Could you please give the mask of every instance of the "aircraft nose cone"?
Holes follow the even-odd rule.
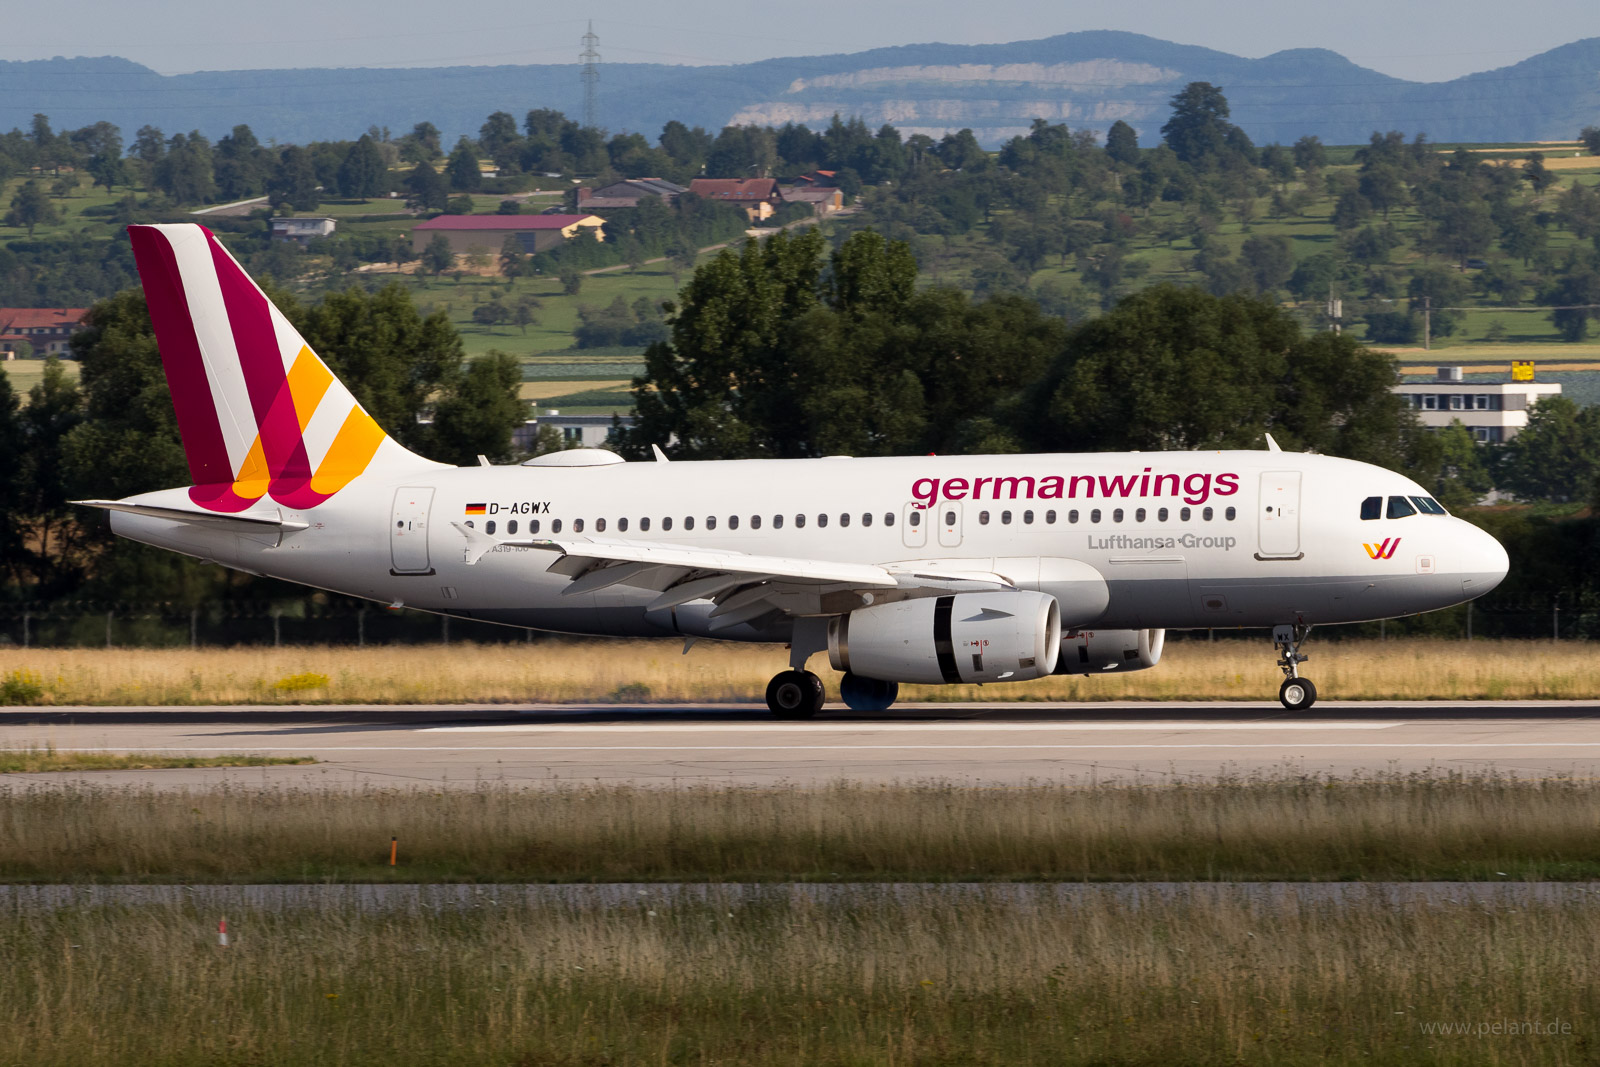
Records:
[[[1504,579],[1509,569],[1509,558],[1505,549],[1498,540],[1486,532],[1463,521],[1465,540],[1463,587],[1469,597],[1481,596],[1493,590]]]

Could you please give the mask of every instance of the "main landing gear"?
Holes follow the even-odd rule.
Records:
[[[1299,647],[1309,634],[1311,626],[1300,624],[1275,626],[1273,630],[1274,647],[1279,653],[1278,665],[1285,675],[1285,679],[1280,688],[1279,699],[1286,709],[1292,711],[1305,711],[1315,703],[1317,696],[1316,688],[1312,682],[1299,676],[1298,665],[1308,659],[1306,655],[1299,652]]]
[[[825,691],[821,679],[815,674],[805,670],[792,669],[780,673],[771,680],[766,690],[766,701],[769,708],[776,717],[792,719],[812,718],[822,708],[825,698]]]

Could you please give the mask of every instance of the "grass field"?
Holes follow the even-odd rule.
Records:
[[[1600,986],[1600,909],[1562,906],[1271,906],[1195,898],[1130,906],[1099,895],[1077,904],[1039,907],[986,898],[900,891],[868,904],[639,905],[607,909],[495,904],[462,913],[258,912],[228,914],[231,947],[216,946],[217,915],[180,907],[87,908],[15,913],[5,919],[6,977],[0,985],[0,1060],[12,1065],[141,1064],[497,1065],[664,1064],[816,1065],[1411,1064],[1592,1064]],[[1435,1026],[1507,1025],[1554,1025],[1554,1031],[1508,1037],[1429,1033]]]
[[[619,700],[627,703],[761,701],[767,681],[784,665],[784,651],[774,646],[703,642],[681,656],[681,641],[549,639],[530,644],[379,647],[241,647],[233,649],[0,649],[0,703],[151,705],[350,703],[522,703]],[[1461,642],[1411,638],[1386,642],[1355,640],[1306,644],[1311,661],[1304,669],[1324,699],[1589,699],[1600,697],[1600,651],[1582,642],[1487,641]],[[1170,642],[1159,666],[1147,671],[1096,677],[1057,677],[1004,685],[901,686],[901,700],[1271,700],[1280,680],[1267,639],[1252,640]],[[835,695],[839,678],[820,654],[809,662]]]
[[[42,381],[46,360],[30,358],[0,361],[0,371],[6,375],[16,393],[26,403],[28,390]],[[78,379],[80,370],[78,363],[69,359],[61,360],[61,366],[68,377],[74,380]]]
[[[1287,771],[1197,783],[1103,784],[1086,771],[1079,780],[997,788],[938,783],[763,788],[481,783],[470,790],[151,789],[19,785],[0,794],[0,881],[15,883],[311,883],[1193,881],[1573,881],[1600,878],[1600,785],[1592,780],[1531,780],[1485,775],[1387,775],[1341,780]],[[398,866],[388,866],[391,837],[398,837]]]
[[[211,757],[179,756],[149,753],[60,752],[49,746],[44,748],[0,749],[0,773],[36,773],[82,771],[256,767],[279,765],[295,765],[315,763],[311,757],[276,757],[240,754]]]

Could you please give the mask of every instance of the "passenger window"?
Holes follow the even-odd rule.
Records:
[[[492,535],[496,532],[497,524],[495,520],[488,520],[485,524],[485,533]]]
[[[1112,518],[1113,523],[1122,523],[1124,519],[1124,513],[1122,509],[1113,509]]]
[[[1076,509],[1073,509],[1068,512],[1067,518],[1068,524],[1074,524],[1078,523],[1080,515]]]
[[[739,517],[736,515],[730,515],[728,521],[728,528],[731,530],[736,530],[739,526]]]
[[[640,530],[647,533],[651,527],[651,519],[648,517],[642,517],[640,520]]]
[[[762,524],[762,519],[760,515],[752,515],[750,518],[750,523],[751,529],[756,530],[760,529]]]
[[[826,513],[820,513],[817,518],[817,525],[822,528],[825,528],[828,524],[828,517]]]
[[[706,527],[707,531],[716,529],[717,521],[716,516],[708,516],[706,519]]]
[[[1378,495],[1364,499],[1361,505],[1360,520],[1376,520],[1381,518],[1383,500]]]
[[[1396,519],[1411,516],[1417,514],[1417,510],[1404,496],[1389,496],[1386,515],[1387,519]]]
[[[540,530],[540,520],[535,519],[529,521],[529,534],[538,534]]]
[[[1099,509],[1092,509],[1089,514],[1089,522],[1097,524],[1101,521],[1101,513]]]
[[[1192,513],[1191,508],[1187,507],[1180,508],[1180,521],[1185,522],[1190,522]]]
[[[1024,524],[1032,524],[1034,521],[1034,512],[1030,510],[1025,510],[1022,515],[1022,520]]]
[[[684,522],[684,528],[686,531],[693,530],[696,522],[692,516],[686,516]]]
[[[1012,521],[1012,512],[1007,510],[1001,512],[1001,523],[1009,525]]]
[[[842,513],[840,517],[840,525],[847,528],[850,524],[850,517],[849,513]]]
[[[1208,506],[1202,509],[1202,519],[1207,522],[1212,521],[1214,514],[1214,509]]]
[[[629,521],[627,517],[619,518],[618,526],[619,532],[627,532],[629,527]]]
[[[671,531],[673,527],[673,518],[669,516],[663,518],[663,523],[662,525],[663,531]]]
[[[944,516],[944,522],[947,527],[954,527],[956,523],[956,513],[953,511],[947,511]]]
[[[1045,520],[1046,524],[1055,524],[1057,520],[1057,513],[1053,510],[1047,510],[1045,514]]]
[[[774,514],[772,521],[772,525],[774,529],[781,529],[784,524],[784,516],[781,514]]]
[[[596,532],[605,532],[607,525],[607,520],[604,518],[598,518],[596,524]]]
[[[862,518],[862,525],[868,527],[872,526],[873,518],[872,513],[863,513]]]
[[[887,527],[893,527],[895,523],[895,516],[893,512],[886,512],[884,516],[884,525]]]
[[[1163,523],[1167,523],[1169,516],[1169,509],[1165,507],[1158,509],[1157,518],[1158,522]]]
[[[990,520],[990,513],[987,511],[981,511],[978,516],[979,525],[987,525]]]
[[[574,520],[573,529],[575,533],[582,533],[585,527],[585,520],[581,518]]]
[[[1230,506],[1225,509],[1224,516],[1227,521],[1234,521],[1238,515],[1235,507]]]
[[[910,525],[914,528],[920,527],[921,523],[921,513],[918,511],[913,511],[910,515],[908,520]]]
[[[1135,521],[1143,523],[1146,519],[1146,511],[1143,507],[1135,510]]]
[[[806,524],[806,516],[803,514],[797,514],[795,517],[795,524],[796,528],[804,528]]]
[[[563,520],[557,519],[552,521],[552,532],[558,534],[562,532],[563,526]]]
[[[515,535],[518,531],[518,520],[509,520],[507,524],[507,531],[508,535]]]

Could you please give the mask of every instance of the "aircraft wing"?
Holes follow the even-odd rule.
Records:
[[[620,584],[658,592],[647,610],[663,610],[701,599],[713,599],[717,605],[711,616],[728,627],[777,610],[793,615],[830,614],[879,599],[902,599],[948,592],[1015,588],[1007,578],[990,572],[932,572],[907,564],[880,565],[748,554],[735,551],[642,541],[536,538],[493,538],[461,523],[452,523],[467,540],[463,561],[472,566],[496,547],[540,550],[557,556],[544,570],[573,578],[563,596],[591,593]]]

